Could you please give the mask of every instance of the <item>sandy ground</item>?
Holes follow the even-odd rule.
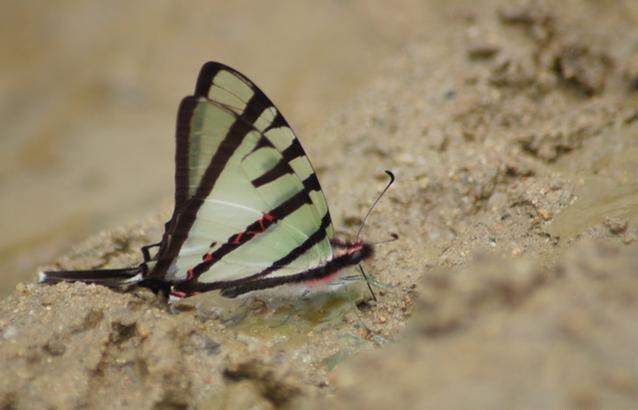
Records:
[[[627,1],[586,2],[571,0],[559,3],[457,2],[430,1],[422,20],[423,35],[381,65],[381,75],[326,126],[301,138],[312,154],[338,227],[354,231],[372,198],[384,185],[383,169],[393,169],[399,180],[373,215],[364,236],[375,242],[397,231],[400,241],[380,246],[368,270],[374,275],[379,303],[370,302],[362,286],[305,300],[258,296],[242,300],[224,300],[210,293],[170,307],[146,290],[119,293],[95,286],[69,283],[47,288],[24,283],[0,303],[0,408],[272,409],[499,408],[631,409],[638,399],[638,212],[638,3]],[[138,247],[157,238],[166,215],[162,212],[131,226],[106,231],[80,244],[53,267],[80,268],[132,265],[139,260]]]

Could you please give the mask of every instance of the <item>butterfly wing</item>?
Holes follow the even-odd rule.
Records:
[[[149,262],[147,277],[176,282],[207,284],[207,288],[220,288],[260,277],[286,275],[317,266],[332,258],[330,240],[333,231],[327,206],[315,174],[298,141],[283,118],[265,95],[252,83],[235,71],[217,63],[207,63],[201,70],[195,96],[184,98],[178,113],[177,134],[175,207],[173,216],[167,225],[161,247],[155,261]]]

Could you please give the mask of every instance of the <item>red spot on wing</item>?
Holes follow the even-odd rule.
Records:
[[[188,296],[187,295],[185,292],[179,291],[173,288],[171,288],[170,293],[170,295],[180,298],[184,298]]]
[[[265,231],[273,222],[275,218],[270,214],[268,213],[264,213],[262,217],[259,221],[260,229],[261,227],[261,232]]]
[[[258,225],[257,230],[248,230],[239,233],[234,236],[230,242],[231,244],[236,245],[241,245],[242,241],[245,237],[251,238],[266,231],[275,219],[272,215],[268,213],[264,213],[262,217],[256,222]]]
[[[201,293],[201,292],[196,291],[192,292],[186,292],[178,290],[173,287],[170,291],[170,295],[179,298],[184,298],[197,295]]]

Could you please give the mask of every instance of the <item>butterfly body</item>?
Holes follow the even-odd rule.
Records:
[[[40,274],[40,282],[49,283],[70,280],[98,283],[115,287],[135,285],[146,286],[181,298],[212,290],[220,290],[223,295],[231,297],[254,291],[292,284],[314,286],[335,281],[343,270],[373,256],[373,246],[360,241],[341,241],[335,238],[329,210],[315,172],[293,131],[275,106],[257,86],[237,71],[220,63],[208,62],[200,70],[194,94],[183,99],[178,110],[176,133],[175,207],[159,243],[141,248],[145,260],[136,268],[115,270],[44,272]]]

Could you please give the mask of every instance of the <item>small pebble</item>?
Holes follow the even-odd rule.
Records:
[[[547,221],[552,219],[553,216],[552,213],[542,208],[539,208],[538,211],[539,215],[541,216],[543,220]]]
[[[18,334],[18,329],[14,326],[9,326],[3,331],[2,336],[4,340],[9,340],[15,338]]]
[[[473,60],[482,60],[488,59],[493,57],[500,51],[500,47],[496,44],[486,41],[475,41],[468,46],[467,53],[469,58]]]
[[[18,294],[22,296],[26,296],[30,294],[29,288],[24,284],[22,283],[18,283],[15,289]]]
[[[609,230],[609,232],[615,235],[619,235],[627,231],[628,225],[628,221],[618,218],[610,217],[606,217],[603,223],[605,227]]]
[[[44,347],[44,348],[47,352],[53,356],[59,356],[63,355],[66,351],[66,347],[61,341],[57,340],[50,340]]]

